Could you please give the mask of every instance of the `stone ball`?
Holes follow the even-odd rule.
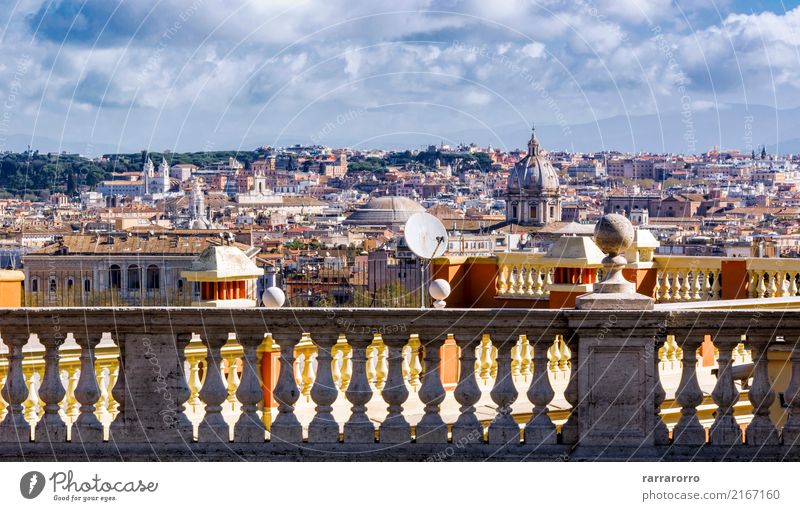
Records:
[[[622,253],[630,247],[634,240],[634,229],[631,223],[625,216],[618,214],[607,214],[602,217],[595,226],[594,233],[594,240],[597,245],[604,253],[617,255]]]
[[[273,286],[265,289],[262,295],[262,300],[264,307],[273,308],[278,308],[282,307],[285,302],[286,297],[284,292],[280,288]]]
[[[442,279],[436,279],[430,283],[428,291],[431,297],[435,300],[439,301],[444,300],[449,296],[451,292],[451,288],[449,284],[446,280]]]

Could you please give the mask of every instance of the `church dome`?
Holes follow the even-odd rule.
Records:
[[[425,208],[413,200],[405,197],[393,196],[384,196],[370,199],[367,204],[352,213],[343,223],[347,225],[392,226],[404,225],[410,216],[416,213],[425,211]]]
[[[557,173],[550,161],[540,154],[539,145],[534,132],[531,136],[528,146],[528,154],[516,164],[509,177],[508,186],[509,190],[518,190],[523,189],[537,192],[554,193],[558,193],[559,189],[559,178]]]

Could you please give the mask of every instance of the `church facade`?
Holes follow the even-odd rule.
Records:
[[[560,184],[557,172],[548,159],[541,155],[538,141],[533,131],[528,146],[528,154],[514,166],[509,176],[507,188],[504,196],[506,203],[506,221],[512,224],[536,226],[542,226],[561,221],[561,196],[559,188]]]

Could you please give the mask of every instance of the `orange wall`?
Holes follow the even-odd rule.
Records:
[[[22,284],[24,280],[24,273],[18,270],[0,270],[0,307],[22,307]]]
[[[748,295],[749,281],[746,264],[746,260],[723,260],[721,263],[721,278],[722,286],[721,299],[725,300],[734,299],[747,299]]]

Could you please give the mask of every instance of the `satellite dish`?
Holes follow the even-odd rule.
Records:
[[[405,225],[404,237],[409,248],[414,254],[423,259],[430,259],[442,256],[447,249],[448,239],[447,231],[442,223],[437,217],[425,212],[421,212],[413,215],[408,219]]]

